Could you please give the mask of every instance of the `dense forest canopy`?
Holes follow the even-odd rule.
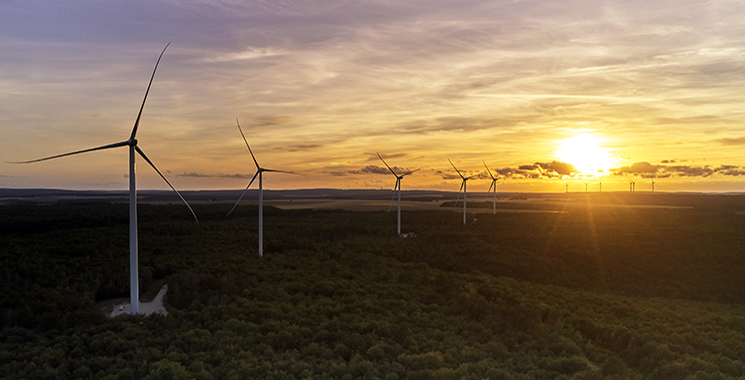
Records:
[[[264,210],[265,257],[257,256],[257,208],[243,205],[228,219],[226,204],[197,205],[198,226],[181,205],[139,205],[141,291],[152,295],[166,282],[168,315],[106,317],[96,305],[99,301],[128,295],[128,213],[126,204],[0,205],[0,378],[221,379],[696,379],[745,378],[745,255],[745,214],[745,197],[720,195],[656,196],[570,194],[562,201],[529,206],[555,213],[507,213],[470,215],[468,224],[446,207],[437,211],[404,211],[404,232],[415,232],[415,238],[397,238],[395,213],[334,210]]]

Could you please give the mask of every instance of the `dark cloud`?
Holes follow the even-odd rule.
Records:
[[[692,166],[679,165],[675,166],[671,166],[666,168],[667,174],[671,174],[675,176],[684,177],[708,177],[715,173],[715,170],[707,166],[702,167],[700,166]],[[650,178],[649,176],[644,178]]]
[[[731,165],[723,165],[719,167],[715,169],[714,169],[717,173],[728,176],[736,176],[745,175],[745,168],[741,168],[737,166]]]
[[[461,179],[461,177],[457,174],[449,172],[446,172],[439,170],[435,172],[435,174],[440,176],[445,180],[450,180]]]
[[[734,176],[745,175],[745,169],[734,165],[724,165],[714,168],[708,165],[704,166],[684,165],[654,165],[647,162],[638,162],[628,166],[611,169],[611,173],[618,176],[638,176],[642,178],[659,178],[682,177],[709,177],[713,175]],[[663,163],[674,162],[676,160],[664,160]]]
[[[351,174],[389,174],[390,172],[386,167],[382,167],[373,165],[369,165],[359,170],[348,172]]]
[[[391,174],[390,170],[384,166],[368,165],[358,170],[336,171],[330,172],[331,175],[336,176],[361,175],[362,174]],[[395,166],[391,168],[397,173],[400,174],[406,173],[411,171],[405,168]]]
[[[662,165],[654,165],[647,162],[638,162],[628,166],[611,169],[611,172],[616,175],[652,175],[656,174],[662,170],[666,167]]]
[[[557,161],[553,161],[548,163],[535,163],[535,165],[548,175],[558,174],[560,176],[572,176],[580,172],[571,164]]]
[[[555,161],[543,163],[539,162],[531,164],[520,165],[516,167],[505,167],[491,170],[497,179],[555,179],[578,174],[578,170],[571,164]],[[471,176],[470,178],[486,180],[491,179],[488,172],[485,170]],[[439,175],[444,179],[460,179],[458,175],[439,171],[435,173]]]

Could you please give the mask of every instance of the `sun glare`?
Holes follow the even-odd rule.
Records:
[[[564,139],[559,141],[559,149],[555,151],[556,156],[563,162],[572,164],[582,175],[595,176],[602,176],[614,165],[614,161],[609,153],[609,149],[600,146],[605,140],[598,137],[587,135],[580,135],[573,137]]]

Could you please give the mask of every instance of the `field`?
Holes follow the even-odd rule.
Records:
[[[264,211],[265,257],[257,256],[257,207],[247,202],[226,219],[230,199],[206,194],[194,207],[201,223],[196,225],[185,207],[160,200],[140,205],[140,278],[142,291],[153,295],[167,282],[167,315],[105,317],[96,304],[128,295],[127,205],[88,198],[45,198],[45,203],[9,201],[0,208],[0,378],[303,379],[745,379],[745,195],[618,193],[504,195],[494,216],[483,195],[469,199],[469,223],[464,226],[451,194],[425,194],[404,204],[403,231],[415,233],[415,238],[397,238],[395,209],[387,214],[390,191],[361,200],[351,197],[269,197]]]

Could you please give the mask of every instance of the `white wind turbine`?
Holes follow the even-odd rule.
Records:
[[[263,168],[259,165],[249,145],[241,128],[237,118],[236,120],[239,130],[250,153],[257,169],[255,174],[234,206],[227,215],[228,216],[234,211],[251,185],[258,175],[259,181],[259,204],[258,219],[259,225],[258,229],[259,241],[259,255],[263,258],[263,186],[262,182],[263,172],[277,172],[293,174],[300,174],[289,171],[276,170]]]
[[[130,136],[128,140],[116,143],[48,157],[29,161],[17,162],[15,163],[33,163],[83,153],[120,147],[125,146],[129,146],[129,185],[130,189],[129,204],[129,212],[130,216],[129,220],[130,248],[130,299],[131,303],[130,314],[137,314],[139,310],[138,256],[137,202],[136,187],[135,164],[135,151],[152,167],[188,207],[197,222],[199,222],[193,210],[181,195],[158,169],[138,146],[138,141],[136,135],[143,110],[153,79],[159,63],[165,51],[170,44],[170,42],[162,51],[157,61],[149,82],[143,101]]]
[[[482,161],[487,169],[488,172],[492,180],[491,184],[488,190],[487,189],[487,194],[488,196],[488,192],[492,190],[492,186],[494,190],[493,193],[494,193],[493,198],[493,214],[496,214],[496,200],[497,184],[498,178],[495,178],[488,167],[485,163],[485,161]]]
[[[393,191],[398,190],[398,213],[397,218],[398,222],[397,227],[397,231],[398,235],[401,235],[401,181],[404,176],[411,174],[419,169],[407,172],[399,175],[384,161],[380,154],[376,152],[376,153],[380,159],[396,178],[396,182]],[[390,206],[389,209],[390,212]]]
[[[473,177],[464,177],[461,173],[455,166],[449,158],[448,159],[448,160],[453,167],[461,178],[462,178],[462,182],[461,187],[458,194],[458,198],[456,201],[456,206],[459,199],[460,193],[461,189],[462,190],[464,195],[463,212],[463,223],[466,224],[467,199],[467,180],[471,179]]]

